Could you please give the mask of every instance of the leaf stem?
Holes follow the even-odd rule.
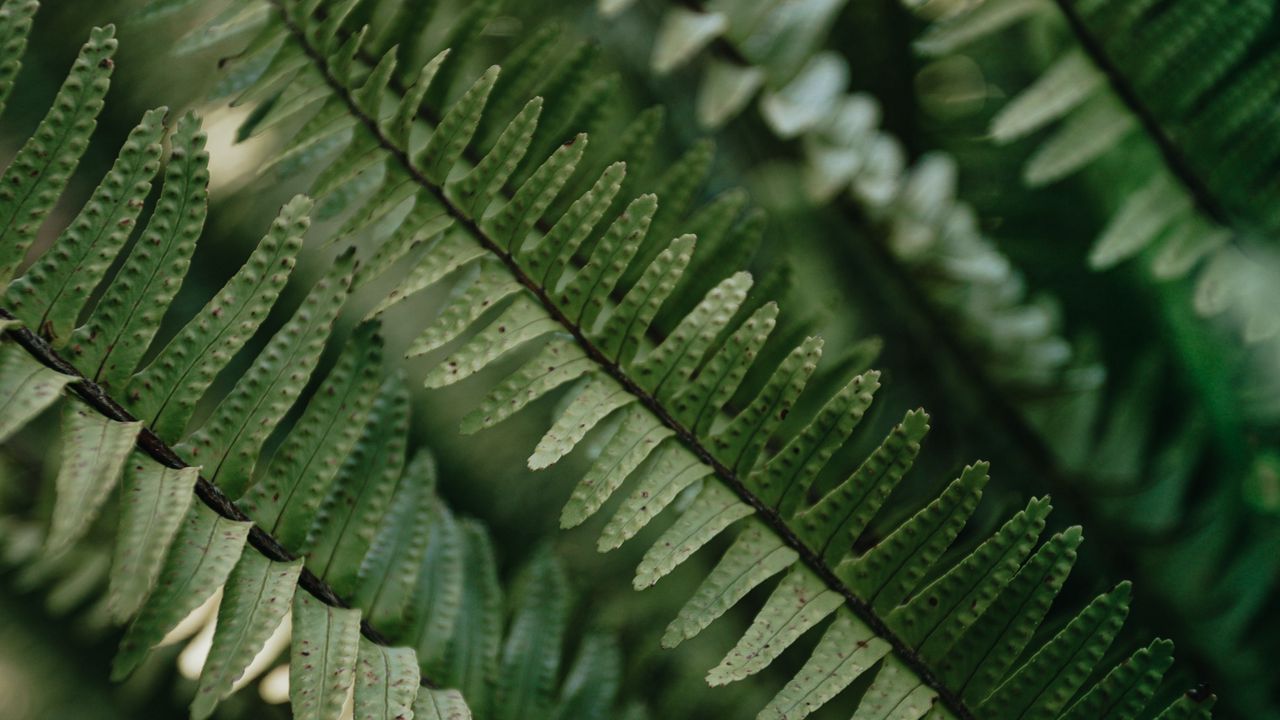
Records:
[[[25,327],[7,329],[6,334],[33,357],[51,369],[77,378],[67,386],[88,405],[107,418],[120,422],[136,422],[135,418],[106,392],[102,387],[85,376],[64,358],[43,338]],[[251,518],[215,484],[200,475],[195,486],[195,493],[209,508],[224,518],[239,522],[254,522]],[[179,455],[144,424],[137,438],[136,447],[161,464],[174,470],[190,467]],[[298,557],[289,551],[271,534],[254,524],[249,530],[248,543],[271,561],[292,562]],[[297,584],[327,606],[348,609],[352,606],[338,595],[328,583],[303,566]],[[373,643],[384,646],[395,645],[388,638],[362,618],[361,633]],[[435,690],[439,686],[427,675],[420,675],[420,684]],[[0,307],[0,319],[11,320],[16,319],[6,310]]]
[[[560,310],[544,289],[520,268],[514,257],[489,236],[470,216],[455,205],[440,188],[423,175],[404,150],[389,139],[375,120],[360,109],[345,84],[332,74],[325,58],[307,39],[305,33],[291,21],[279,0],[267,0],[277,9],[283,22],[337,96],[343,99],[352,115],[365,126],[383,150],[394,158],[418,185],[429,191],[449,214],[472,235],[475,240],[502,262],[514,278],[534,295],[547,313],[568,331],[586,354],[671,430],[679,440],[745,503],[753,508],[762,522],[772,529],[828,587],[842,596],[847,606],[880,637],[890,643],[895,653],[925,685],[931,689],[958,720],[975,720],[976,716],[956,693],[947,688],[910,646],[890,629],[865,600],[859,597],[839,579],[831,568],[793,532],[778,512],[753,494],[732,470],[715,458],[695,434],[668,413],[658,400],[637,384],[622,367],[609,358],[588,338],[580,327]]]
[[[1073,7],[1070,0],[1055,0],[1069,27],[1086,53],[1107,78],[1114,92],[1138,120],[1156,147],[1169,171],[1179,180],[1200,210],[1219,225],[1230,227],[1228,216],[1211,189],[1201,179],[1153,111],[1148,108],[1135,88],[1099,42],[1090,32],[1080,13]]]

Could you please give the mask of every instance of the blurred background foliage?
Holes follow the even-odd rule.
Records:
[[[885,373],[884,391],[849,454],[864,452],[907,408],[925,406],[934,426],[908,488],[925,498],[974,458],[991,460],[994,479],[969,533],[985,532],[1030,495],[1050,493],[1058,509],[1051,526],[1085,525],[1086,543],[1063,605],[1073,606],[1124,577],[1136,581],[1132,636],[1162,634],[1178,643],[1178,685],[1209,682],[1221,698],[1220,717],[1275,718],[1280,683],[1268,661],[1280,648],[1280,617],[1274,613],[1280,505],[1280,376],[1275,345],[1243,346],[1229,319],[1205,320],[1192,311],[1190,281],[1156,282],[1144,263],[1095,272],[1087,264],[1090,245],[1134,185],[1131,168],[1152,152],[1138,138],[1082,172],[1042,189],[1027,188],[1020,176],[1035,143],[994,146],[987,131],[993,114],[1074,40],[1060,23],[1033,21],[945,56],[920,57],[912,43],[947,3],[928,3],[923,18],[892,0],[826,1],[830,17],[805,53],[828,52],[847,66],[845,89],[878,105],[880,131],[900,143],[902,166],[932,170],[946,200],[968,203],[984,246],[965,249],[980,271],[973,280],[927,253],[911,256],[901,203],[878,201],[873,193],[814,193],[805,176],[820,133],[783,132],[755,103],[710,132],[699,123],[699,86],[707,62],[747,62],[728,39],[710,43],[701,56],[662,74],[650,68],[668,2],[645,0],[609,16],[590,1],[506,3],[485,34],[495,49],[508,48],[539,22],[556,21],[595,45],[597,64],[619,77],[601,124],[617,129],[648,105],[662,104],[668,121],[649,171],[660,171],[705,137],[717,145],[701,201],[741,188],[767,213],[757,276],[788,266],[793,280],[784,306],[827,339],[828,358],[859,352]],[[527,471],[524,461],[563,395],[555,395],[489,432],[463,438],[456,423],[499,372],[485,379],[415,397],[415,433],[440,460],[440,493],[459,512],[481,518],[493,533],[505,580],[541,545],[549,542],[566,564],[579,599],[571,628],[610,628],[622,638],[626,668],[623,696],[643,700],[654,717],[750,717],[799,665],[805,651],[793,649],[759,679],[726,690],[706,688],[702,678],[750,619],[741,609],[677,651],[660,651],[656,636],[710,568],[700,555],[647,592],[632,592],[629,579],[645,540],[603,556],[594,551],[600,520],[561,534],[555,520],[591,448],[544,472]],[[39,120],[82,39],[92,25],[116,21],[121,41],[116,78],[93,144],[63,203],[62,225],[86,197],[138,116],[149,106],[197,107],[205,118],[212,164],[210,221],[176,306],[188,314],[233,272],[279,205],[304,185],[257,174],[259,160],[283,130],[238,143],[244,109],[200,104],[218,78],[223,46],[177,60],[169,54],[174,41],[215,7],[144,24],[129,20],[140,4],[131,0],[58,0],[42,9],[0,139],[0,154],[8,158]],[[86,569],[17,569],[34,523],[47,508],[39,473],[53,473],[56,453],[22,438],[44,437],[30,431],[6,446],[2,478],[4,566],[0,571],[0,705],[6,717],[178,717],[194,686],[174,660],[183,645],[152,659],[147,673],[120,688],[106,682],[116,632],[93,616]],[[385,327],[392,358],[412,339],[397,332],[396,318],[432,311],[443,299],[430,293],[389,313]],[[332,255],[316,245],[300,261],[290,308]],[[270,717],[272,711],[252,693],[220,708],[220,716]],[[987,293],[1035,310],[1011,315],[973,300],[983,282]],[[419,380],[431,363],[404,362],[411,380]],[[43,230],[50,241],[61,227],[56,221]],[[236,366],[218,381],[229,387]]]

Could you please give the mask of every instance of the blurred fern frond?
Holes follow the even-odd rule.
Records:
[[[851,77],[858,69],[823,43],[844,3],[819,0],[791,3],[721,1],[672,3],[663,8],[649,67],[659,75],[689,63],[702,73],[696,100],[698,120],[716,128],[741,112],[758,91],[759,115],[780,140],[798,139],[802,157],[799,171],[807,201],[815,207],[831,204],[840,209],[854,231],[873,226],[871,232],[912,279],[915,288],[954,325],[950,329],[980,363],[983,372],[1010,396],[1092,392],[1098,385],[1102,368],[1085,363],[1062,334],[1057,302],[1043,293],[1033,294],[1016,266],[981,229],[973,208],[959,198],[955,161],[943,152],[931,152],[910,165],[901,142],[882,127],[880,102],[866,93],[849,91]],[[622,11],[625,4],[602,2],[600,7],[610,17]]]
[[[1127,158],[1120,184],[1123,200],[1091,248],[1089,264],[1104,270],[1143,253],[1153,277],[1165,281],[1195,276],[1194,307],[1205,316],[1229,313],[1248,343],[1263,342],[1280,333],[1273,310],[1280,285],[1270,240],[1280,226],[1274,206],[1275,170],[1280,154],[1275,138],[1275,6],[1269,2],[1135,2],[1130,0],[1030,2],[993,0],[967,6],[940,19],[918,40],[917,49],[929,55],[952,53],[1023,22],[1048,23],[1070,37],[1038,79],[1007,103],[993,119],[989,130],[996,143],[1010,143],[1038,134],[1039,144],[1025,166],[1024,178],[1032,187],[1053,183],[1127,147],[1139,146],[1143,153]],[[909,2],[928,11],[929,3]]]

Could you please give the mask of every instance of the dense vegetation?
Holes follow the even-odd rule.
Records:
[[[0,638],[0,701],[16,718],[62,712],[67,686],[105,697],[86,713],[389,718],[839,717],[872,718],[1280,718],[1280,687],[1273,672],[1279,495],[1275,229],[1277,24],[1271,3],[1116,0],[753,1],[568,3],[422,0],[162,0],[98,3],[5,0],[0,8],[0,101],[11,158],[0,180],[0,424],[4,615],[25,619]]]

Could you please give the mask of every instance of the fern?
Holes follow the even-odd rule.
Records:
[[[1274,179],[1262,170],[1275,162],[1270,120],[1275,90],[1269,80],[1276,60],[1269,38],[1275,8],[1268,2],[1211,3],[1173,2],[1150,7],[1138,2],[1080,2],[1028,3],[1011,0],[985,3],[937,23],[917,44],[924,53],[949,53],[1031,17],[1044,18],[1073,35],[1077,42],[1066,48],[1036,82],[1007,104],[991,123],[995,141],[1009,143],[1056,124],[1027,163],[1024,176],[1034,186],[1054,182],[1112,153],[1127,140],[1144,143],[1147,153],[1132,167],[1131,190],[1093,246],[1088,260],[1095,269],[1107,269],[1145,252],[1152,275],[1166,281],[1197,274],[1194,308],[1204,316],[1232,313],[1248,342],[1263,342],[1280,331],[1270,310],[1274,300],[1274,273],[1264,238],[1275,231],[1277,218],[1264,200]]]
[[[347,341],[332,369],[303,400],[349,291],[355,265],[352,251],[340,255],[203,424],[190,428],[196,402],[263,322],[290,277],[307,225],[311,201],[301,195],[286,205],[244,265],[185,327],[155,353],[146,353],[184,275],[206,214],[208,160],[198,119],[189,113],[177,123],[158,201],[138,239],[111,278],[107,271],[122,251],[160,168],[166,110],[147,112],[76,220],[5,290],[4,341],[0,348],[0,440],[10,437],[45,409],[62,402],[63,448],[49,535],[31,562],[57,565],[89,531],[108,497],[120,486],[119,526],[112,552],[86,548],[84,568],[112,567],[105,593],[111,618],[130,622],[112,672],[127,677],[177,624],[223,588],[209,653],[192,706],[192,717],[205,718],[240,684],[285,618],[292,617],[291,695],[296,717],[338,718],[351,692],[357,717],[466,717],[519,707],[523,717],[607,717],[612,709],[619,653],[608,636],[587,634],[577,666],[556,693],[570,591],[562,568],[544,551],[527,566],[504,638],[505,607],[487,534],[475,521],[456,518],[434,493],[435,469],[428,453],[408,447],[408,394],[401,377],[382,368],[382,344],[376,324],[361,325]],[[3,176],[10,223],[0,235],[0,249],[16,268],[84,151],[111,74],[116,43],[110,26],[93,30],[49,114]],[[0,29],[15,38],[5,47],[21,50],[35,4],[8,2],[0,13]],[[267,436],[295,403],[303,406],[298,419],[263,469],[257,467]],[[107,578],[84,574],[84,593]],[[18,57],[6,57],[6,67],[16,72]]]
[[[1255,717],[1269,707],[1266,637],[1245,630],[1263,620],[1257,611],[1272,593],[1266,581],[1227,591],[1208,578],[1271,577],[1271,565],[1241,547],[1269,547],[1273,522],[1249,505],[1265,505],[1257,493],[1270,476],[1268,460],[1233,437],[1224,441],[1206,436],[1205,407],[1219,405],[1227,378],[1217,377],[1202,402],[1178,410],[1163,438],[1158,425],[1170,422],[1171,410],[1157,407],[1162,366],[1140,363],[1133,378],[1118,372],[1103,391],[1101,367],[1074,367],[1047,376],[1057,382],[1035,386],[1049,397],[1026,399],[1027,381],[1008,383],[1008,364],[1020,369],[1053,369],[1051,363],[988,357],[983,343],[952,347],[951,334],[971,341],[987,327],[1027,354],[1055,346],[1030,342],[1023,332],[1040,332],[1043,305],[1022,308],[1003,324],[988,310],[1017,297],[1021,282],[994,281],[990,300],[969,272],[1008,261],[995,250],[953,241],[967,236],[944,225],[935,241],[928,231],[930,217],[952,218],[942,200],[953,191],[955,168],[950,158],[929,153],[909,172],[884,174],[863,162],[880,139],[898,145],[875,128],[874,102],[842,96],[851,71],[831,74],[833,52],[809,62],[814,78],[842,77],[839,82],[809,79],[803,70],[790,81],[762,49],[786,34],[784,17],[803,16],[802,3],[768,10],[765,3],[751,6],[771,18],[736,32],[731,25],[706,42],[701,64],[704,70],[719,62],[754,68],[775,80],[763,98],[794,92],[810,127],[801,133],[806,178],[818,178],[810,187],[820,189],[831,175],[839,206],[850,207],[842,189],[853,172],[852,196],[884,224],[865,234],[887,236],[897,261],[913,271],[910,277],[870,252],[853,252],[854,243],[833,243],[834,256],[857,267],[874,264],[874,269],[856,273],[857,281],[878,284],[873,303],[921,305],[922,327],[918,347],[929,355],[955,355],[933,365],[935,372],[959,367],[964,382],[948,384],[948,399],[976,395],[973,419],[995,426],[992,437],[1019,437],[1015,453],[1036,467],[1049,487],[1082,515],[1094,533],[1102,533],[1116,564],[1137,574],[1159,614],[1179,624],[1175,632],[1193,665],[1230,698],[1236,712]],[[720,13],[733,19],[732,3],[683,4],[665,9],[654,44],[655,60],[681,18],[691,22],[690,13]],[[1022,112],[1045,113],[1056,107],[1055,98],[1034,93],[1019,103]],[[1206,573],[1202,582],[1167,584],[1152,594],[1174,567],[1182,574],[1194,566]],[[1088,76],[1054,82],[1061,94],[1092,92]],[[770,113],[785,104],[761,101],[760,114],[775,134],[783,129]],[[1217,453],[1243,455],[1255,468],[1242,470],[1222,464]],[[993,20],[1037,5],[991,4]],[[936,310],[918,302],[918,294],[942,285]],[[1246,288],[1266,275],[1262,268],[1233,278]],[[713,73],[704,73],[698,101],[714,93]],[[1230,621],[1207,622],[1205,617],[1229,606]],[[1256,388],[1240,392],[1238,402],[1258,403]],[[867,187],[885,188],[884,200],[858,190]],[[867,211],[855,209],[850,220],[860,227]],[[1236,542],[1215,545],[1210,539],[1230,534]],[[991,387],[988,375],[1005,382]],[[1229,411],[1216,419],[1234,422]],[[826,147],[826,136],[841,138]],[[982,364],[965,361],[973,353]],[[938,12],[936,2],[922,11]]]
[[[914,411],[846,481],[832,485],[814,483],[836,449],[848,438],[879,383],[875,372],[806,390],[826,401],[806,427],[787,437],[777,433],[817,366],[822,341],[805,339],[771,370],[743,382],[776,322],[777,306],[748,296],[751,276],[715,268],[719,281],[703,298],[673,296],[696,253],[692,236],[666,241],[674,213],[664,216],[654,195],[640,195],[604,226],[608,208],[618,206],[625,172],[611,147],[588,155],[586,135],[573,136],[573,112],[553,113],[556,101],[591,106],[572,60],[543,82],[545,101],[523,99],[520,80],[504,85],[495,66],[465,89],[452,90],[464,54],[458,50],[425,63],[408,90],[397,84],[401,49],[378,46],[388,32],[358,26],[399,7],[325,6],[280,0],[242,56],[247,98],[270,98],[274,118],[296,115],[301,128],[280,155],[291,160],[333,140],[312,191],[321,201],[347,205],[364,172],[384,188],[353,209],[347,233],[413,198],[408,218],[448,218],[430,225],[435,238],[382,309],[467,267],[450,303],[414,344],[411,354],[430,353],[474,326],[483,326],[428,376],[432,386],[456,382],[516,347],[550,336],[462,422],[468,432],[492,426],[558,386],[581,378],[582,387],[529,459],[534,468],[552,464],[616,411],[618,427],[566,506],[561,523],[572,526],[594,512],[634,473],[634,490],[604,532],[603,549],[628,540],[682,492],[696,493],[689,507],[651,548],[637,572],[637,587],[649,586],[731,525],[740,526],[734,544],[667,634],[668,645],[690,637],[755,587],[784,570],[788,571],[735,649],[707,677],[715,685],[742,679],[769,664],[804,632],[834,616],[806,665],[763,714],[767,717],[803,717],[871,669],[876,670],[855,717],[968,717],[1114,713],[1117,718],[1143,714],[1168,663],[1169,646],[1159,641],[1101,679],[1089,677],[1124,621],[1127,584],[1099,597],[1038,649],[1023,654],[1074,559],[1078,528],[1057,535],[1035,549],[1049,504],[1038,499],[946,569],[939,562],[977,504],[987,477],[985,464],[969,467],[935,499],[861,554],[852,549],[912,463],[928,425],[924,413]],[[418,233],[397,231],[377,249],[369,266],[379,270],[406,253]],[[604,172],[577,198],[558,199],[580,166]],[[484,116],[488,104],[521,109],[502,131]],[[1167,708],[1165,717],[1208,713],[1200,697]],[[660,311],[677,319],[669,333],[652,332]],[[545,130],[533,126],[541,114],[559,121]],[[731,413],[724,406],[734,394],[747,399]]]
[[[1090,266],[1102,271],[1139,258],[1146,276],[1172,286],[1171,331],[1207,339],[1215,329],[1189,322],[1182,305],[1202,316],[1226,315],[1242,330],[1247,349],[1241,368],[1222,366],[1209,371],[1182,340],[1181,361],[1202,386],[1200,398],[1176,420],[1173,437],[1159,440],[1152,428],[1168,414],[1145,407],[1161,394],[1142,374],[1160,369],[1142,362],[1097,424],[1106,430],[1105,441],[1089,440],[1072,453],[1084,467],[1106,466],[1117,477],[1098,488],[1120,488],[1121,497],[1096,503],[1102,513],[1131,535],[1152,541],[1157,579],[1171,566],[1221,569],[1221,579],[1271,572],[1263,551],[1243,552],[1242,547],[1267,546],[1274,529],[1274,509],[1255,495],[1269,468],[1268,454],[1243,438],[1269,432],[1275,346],[1272,336],[1275,268],[1259,208],[1248,208],[1255,190],[1247,172],[1230,181],[1227,159],[1252,144],[1251,131],[1266,133],[1259,108],[1273,104],[1260,87],[1254,103],[1241,86],[1242,77],[1265,74],[1273,8],[1243,2],[1230,5],[1163,3],[1144,9],[1141,3],[1034,3],[990,2],[938,20],[916,44],[927,55],[966,51],[983,58],[992,52],[991,38],[1009,38],[1012,24],[1046,35],[1054,56],[1041,76],[998,111],[989,126],[994,141],[1004,144],[1021,141],[1032,150],[1023,177],[1035,187],[1096,165],[1095,178],[1105,182],[1109,219],[1090,251]],[[1260,585],[1226,595],[1214,583],[1180,590],[1170,609],[1188,625],[1182,633],[1216,676],[1215,683],[1242,716],[1260,716],[1274,705],[1274,689],[1251,679],[1269,677],[1263,639],[1244,629],[1264,617],[1257,612],[1271,591]],[[1151,462],[1117,439],[1122,436],[1158,448]],[[1239,544],[1214,548],[1205,539],[1230,527]],[[1205,621],[1206,607],[1231,607],[1230,621]],[[1214,437],[1205,416],[1233,423],[1233,431]],[[1210,459],[1225,455],[1237,458],[1231,467]],[[1168,468],[1205,468],[1186,473]],[[1248,407],[1236,420],[1235,407]],[[1207,41],[1230,36],[1231,42]]]
[[[702,76],[697,93],[697,115],[704,126],[715,127],[738,115],[759,89],[759,115],[781,140],[799,139],[803,157],[798,170],[807,200],[818,206],[833,203],[858,231],[868,227],[914,284],[954,328],[950,330],[980,363],[979,370],[1009,395],[1054,393],[1083,394],[1096,389],[1101,368],[1086,365],[1061,335],[1058,304],[1049,296],[1029,296],[1025,281],[1008,257],[980,231],[974,210],[958,199],[955,161],[944,153],[931,152],[909,167],[901,142],[880,128],[880,104],[867,94],[846,91],[855,69],[837,54],[820,46],[843,2],[818,1],[780,4],[740,2],[678,3],[664,9],[650,63],[652,71],[664,74],[699,57]],[[600,3],[610,16],[624,8],[619,3]]]

